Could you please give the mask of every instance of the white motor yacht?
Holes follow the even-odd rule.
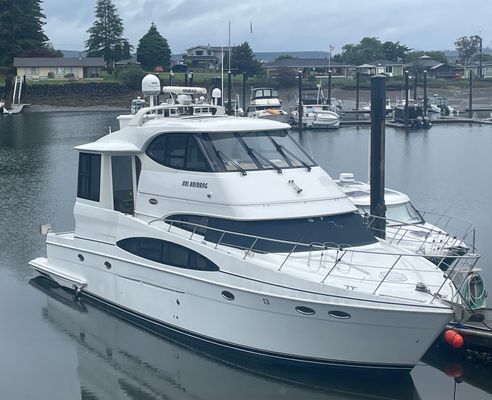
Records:
[[[79,163],[74,211],[75,229],[71,232],[54,233],[47,229],[47,256],[34,259],[29,264],[40,274],[76,291],[80,296],[89,298],[127,319],[148,327],[169,331],[175,336],[247,357],[285,364],[320,366],[335,365],[407,371],[416,364],[453,316],[463,314],[459,292],[451,280],[435,265],[423,257],[375,237],[363,222],[354,205],[331,177],[309,157],[289,135],[290,125],[270,120],[221,116],[168,118],[162,112],[167,104],[140,109],[123,129],[111,133],[92,143],[76,146]]]
[[[251,95],[250,104],[246,112],[247,117],[269,119],[285,123],[289,121],[289,116],[287,112],[283,110],[279,99],[277,90],[270,88],[253,88],[251,91]]]
[[[454,263],[454,257],[459,257],[471,251],[477,257],[475,245],[475,228],[470,224],[457,218],[445,215],[419,211],[415,208],[406,194],[395,190],[385,188],[386,220],[386,239],[392,243],[402,246],[415,253],[423,255],[438,265],[441,269],[446,270]],[[355,180],[353,173],[341,173],[337,183],[341,188],[354,203],[362,215],[370,216],[370,184]],[[452,229],[455,233],[449,234],[446,229]],[[426,218],[432,219],[434,223],[429,222]]]

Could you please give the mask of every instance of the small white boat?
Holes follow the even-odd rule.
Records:
[[[251,93],[250,104],[246,112],[246,117],[268,119],[286,123],[289,121],[289,116],[287,112],[282,109],[281,102],[279,99],[277,90],[270,88],[252,88]]]
[[[317,84],[317,92],[315,97],[306,93],[302,99],[302,123],[304,128],[331,128],[335,129],[339,127],[340,121],[340,116],[337,112],[337,109],[342,107],[341,102],[333,98],[329,102],[324,96],[321,83]],[[292,124],[296,126],[299,122],[299,108],[297,104],[292,107],[291,112]]]
[[[384,196],[386,205],[386,239],[392,243],[402,246],[415,253],[423,255],[438,265],[441,269],[446,270],[454,263],[454,257],[459,257],[471,251],[475,254],[475,227],[463,220],[445,215],[422,212],[415,208],[406,194],[398,191],[386,188]],[[360,181],[355,181],[353,173],[341,173],[337,183],[357,207],[362,216],[370,216],[370,185]],[[453,235],[449,233],[445,229],[454,229]],[[424,218],[432,218],[434,223],[429,222]]]

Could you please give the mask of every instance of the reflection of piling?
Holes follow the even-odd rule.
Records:
[[[383,239],[385,238],[385,220],[386,210],[384,197],[385,175],[385,117],[386,111],[385,107],[386,91],[386,77],[382,75],[371,76],[371,123],[370,164],[370,214],[375,217],[371,224],[374,230],[375,235]]]
[[[359,117],[359,113],[358,115],[359,107],[359,99],[360,81],[360,72],[358,69],[356,72],[356,112],[356,118],[358,121]]]
[[[298,74],[298,99],[299,97],[298,104],[298,127],[300,132],[302,132],[303,125],[302,120],[303,113],[302,102],[302,73],[299,69]]]
[[[332,78],[332,72],[330,69],[328,72],[328,104],[331,105],[331,96]]]
[[[423,113],[424,117],[427,116],[428,103],[427,92],[427,70],[424,70],[423,73],[423,94],[424,98],[423,109]]]
[[[227,83],[227,97],[228,101],[227,106],[227,113],[228,115],[232,115],[232,72],[229,70],[227,73],[228,82]]]
[[[473,73],[471,69],[469,72],[469,118],[472,118],[473,116],[472,104],[473,96],[473,85],[472,87]]]
[[[405,74],[405,86],[404,84],[405,92],[405,97],[404,116],[404,123],[405,127],[408,127],[409,123],[409,92],[409,72],[410,71],[406,70],[404,76]]]

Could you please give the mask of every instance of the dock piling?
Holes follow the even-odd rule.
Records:
[[[469,72],[469,118],[472,118],[473,116],[473,109],[472,105],[473,99],[473,73],[471,69]]]
[[[227,75],[228,80],[227,83],[227,113],[228,115],[232,115],[232,71],[230,70],[228,70]]]
[[[332,72],[330,69],[328,72],[328,104],[331,105],[331,98],[332,80]]]
[[[356,118],[358,121],[359,117],[358,113],[359,109],[359,100],[360,82],[360,72],[358,69],[356,72],[356,112]]]
[[[408,105],[409,101],[409,72],[407,69],[404,74],[405,78],[405,83],[404,87],[405,91],[405,96],[404,117],[404,124],[406,128],[409,126],[409,109]]]
[[[424,70],[423,73],[423,95],[424,99],[423,106],[423,113],[424,117],[427,116],[428,101],[427,94],[427,70]]]
[[[385,119],[386,111],[385,107],[386,91],[386,77],[383,75],[376,75],[371,78],[371,131],[370,154],[370,214],[375,217],[371,222],[375,235],[383,239],[385,238],[385,228],[386,224],[385,219],[386,211],[384,195],[385,179]]]

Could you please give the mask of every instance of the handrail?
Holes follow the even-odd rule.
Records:
[[[376,283],[376,288],[371,292],[375,295],[383,283],[394,283],[386,280],[394,270],[407,271],[408,268],[399,267],[406,259],[414,257],[422,258],[422,254],[416,254],[405,250],[399,251],[384,251],[372,248],[351,247],[341,244],[336,245],[332,243],[326,244],[297,242],[271,238],[225,230],[191,222],[162,217],[148,222],[150,224],[158,221],[168,225],[167,232],[174,228],[178,228],[190,233],[190,231],[177,224],[188,225],[192,231],[192,235],[182,235],[192,241],[195,236],[201,236],[198,240],[203,241],[203,236],[196,232],[201,228],[220,233],[220,238],[215,244],[215,249],[219,249],[219,244],[234,249],[245,250],[243,261],[250,253],[269,254],[282,257],[277,272],[292,258],[296,262],[302,262],[308,265],[313,260],[319,260],[323,264],[322,258],[326,250],[333,263],[328,273],[321,279],[320,283],[324,284],[329,276],[351,281],[362,281],[366,283]],[[447,259],[453,260],[453,266],[439,287],[437,283],[427,287],[437,288],[436,292],[429,293],[434,301],[439,296],[446,283],[454,278],[465,266],[469,268],[468,273],[473,272],[480,255],[473,253],[461,255],[455,254],[434,255],[442,260]],[[377,273],[362,278],[348,275],[332,274],[336,267],[342,262],[352,268],[364,273],[381,270],[380,274],[385,273],[381,279],[374,279]],[[291,245],[289,252],[268,253],[254,248],[259,241],[265,241],[275,243]],[[252,244],[248,247],[223,243],[224,236],[228,234],[252,239]],[[356,254],[361,254],[385,256],[389,263],[379,261],[374,264],[361,264],[359,260],[353,260]],[[436,274],[436,270],[412,268],[412,272],[426,272]],[[342,261],[349,252],[352,256],[348,261]],[[300,246],[309,250],[295,253]],[[415,285],[417,282],[399,282],[400,284]],[[454,296],[462,296],[458,289]],[[313,252],[319,255],[313,257]],[[342,252],[341,257],[337,256]],[[299,254],[293,257],[294,253]],[[452,274],[457,270],[456,274]]]

